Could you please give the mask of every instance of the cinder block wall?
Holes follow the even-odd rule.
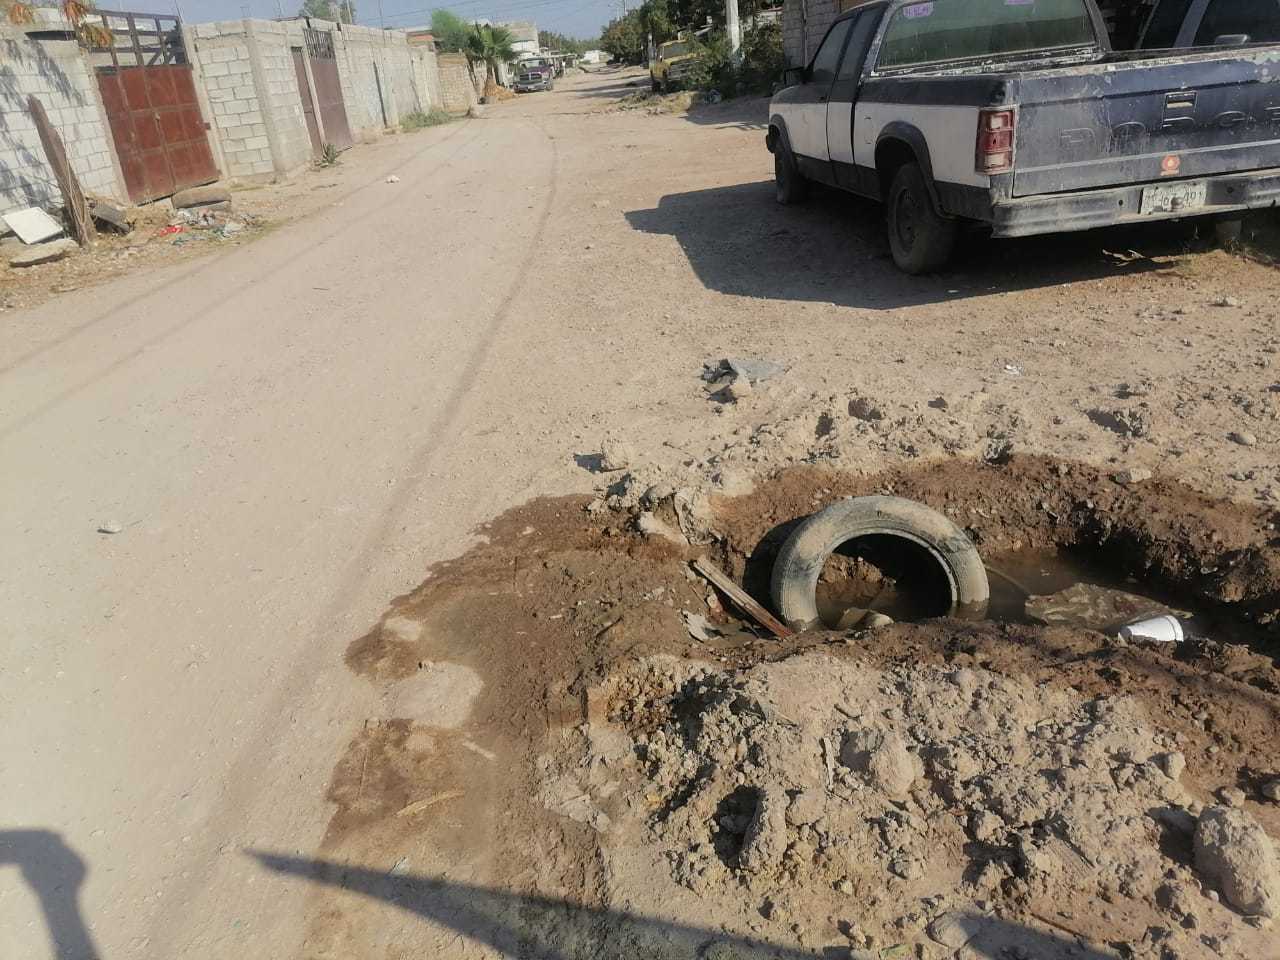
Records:
[[[409,49],[417,89],[423,92],[423,111],[442,106],[443,101],[436,53],[432,47],[425,45],[411,45]]]
[[[21,29],[0,23],[0,214],[34,205],[49,209],[60,207],[63,201],[27,106],[27,96],[37,95],[63,141],[72,167],[85,191],[122,201],[126,196],[97,82],[74,41],[30,39]]]
[[[247,23],[251,60],[256,70],[255,78],[264,114],[272,157],[276,171],[285,173],[308,164],[312,158],[312,145],[305,121],[296,68],[293,61],[292,46],[305,49],[300,26],[296,21],[285,23],[250,19]]]
[[[445,110],[455,113],[465,112],[479,102],[479,96],[465,56],[458,53],[444,53],[437,57],[441,94],[441,104]]]
[[[209,119],[219,145],[226,176],[242,180],[267,179],[277,172],[270,142],[267,106],[260,95],[250,50],[248,20],[196,24],[188,32],[191,48],[188,52],[194,66],[196,83],[203,87],[211,115]]]
[[[823,37],[840,10],[839,0],[786,0],[782,17],[784,53],[788,66],[804,66],[811,59]],[[807,54],[805,42],[806,32],[808,37]]]
[[[367,139],[380,133],[384,128],[396,126],[403,114],[426,106],[415,87],[406,34],[402,31],[386,31],[344,23],[335,31],[335,50],[349,122],[354,136]]]

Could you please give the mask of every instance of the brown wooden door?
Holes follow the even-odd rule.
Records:
[[[353,141],[345,109],[331,33],[307,26],[303,31],[315,94],[316,104],[325,141],[341,150],[350,147]]]
[[[307,78],[303,49],[298,46],[291,49],[303,112],[313,150],[313,154],[318,156],[322,151],[323,145],[316,119],[315,105]]]
[[[97,76],[113,139],[131,201],[140,203],[168,196],[184,188],[218,180],[219,174],[209,145],[189,65],[164,65],[99,68]]]

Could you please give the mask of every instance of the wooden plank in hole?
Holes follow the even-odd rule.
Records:
[[[722,592],[737,606],[780,639],[793,636],[795,632],[782,623],[738,585],[726,574],[705,557],[700,557],[692,562],[693,568],[713,585]]]

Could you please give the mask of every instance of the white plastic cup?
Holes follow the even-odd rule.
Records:
[[[1140,639],[1161,642],[1182,643],[1186,637],[1181,623],[1176,617],[1169,615],[1162,615],[1125,626],[1119,632],[1121,637],[1126,640]]]

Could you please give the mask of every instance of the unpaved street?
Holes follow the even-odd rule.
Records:
[[[820,457],[856,478],[954,457],[978,463],[1042,454],[1095,471],[1076,491],[1124,514],[1167,517],[1169,535],[1208,545],[1210,524],[1178,510],[1212,502],[1232,546],[1266,554],[1237,593],[1264,615],[1280,589],[1267,522],[1280,504],[1280,273],[1172,227],[1001,244],[977,240],[949,274],[914,280],[894,271],[876,208],[832,195],[787,210],[774,204],[761,101],[700,107],[688,115],[616,108],[639,73],[602,72],[488,109],[487,116],[361,147],[314,211],[247,245],[64,294],[34,309],[0,313],[0,592],[6,640],[0,674],[0,832],[12,831],[0,868],[0,955],[77,955],[77,912],[101,957],[494,956],[538,940],[559,914],[511,891],[645,914],[648,871],[585,853],[582,817],[549,828],[521,812],[538,786],[532,764],[553,729],[573,730],[588,659],[558,665],[555,638],[477,599],[508,593],[589,602],[649,590],[624,552],[597,566],[592,552],[628,536],[620,519],[589,523],[578,501],[544,501],[486,533],[479,526],[534,498],[602,492],[621,475],[594,473],[606,437],[626,443],[637,479],[700,472],[727,497],[780,468]],[[704,360],[733,356],[772,358],[787,371],[738,404],[709,396],[699,376]],[[857,485],[815,482],[726,527],[726,563],[750,559],[732,531],[759,537],[800,508]],[[1164,498],[1152,506],[1088,492],[1124,467],[1151,470]],[[1032,467],[1014,484],[1030,518],[1057,507],[1048,467]],[[394,682],[426,669],[419,642],[444,678],[407,709]],[[428,613],[432,580],[466,579],[469,602]],[[440,879],[429,897],[385,890],[388,873]],[[680,930],[746,929],[747,919],[682,914]],[[593,656],[617,637],[603,612],[580,643]],[[431,567],[489,539],[516,555],[475,553],[455,571]],[[1031,520],[989,533],[1005,547],[1046,528]],[[1271,701],[1231,728],[1246,753]],[[677,623],[628,616],[640,646]],[[1274,741],[1248,761],[1257,775],[1280,777]],[[811,929],[785,946],[816,952],[830,942]],[[1192,792],[1223,787],[1235,774],[1216,767]],[[563,570],[537,555],[539,540],[564,550]],[[543,631],[561,622],[549,603],[532,614]],[[414,709],[437,713],[425,732],[406,724]],[[1277,809],[1249,802],[1275,838]],[[662,552],[642,543],[634,554],[659,571]],[[674,932],[674,956],[706,941]],[[510,915],[525,918],[534,932],[501,932]],[[856,393],[882,414],[851,416]],[[772,944],[788,929],[750,929]],[[555,690],[537,682],[564,668]]]

